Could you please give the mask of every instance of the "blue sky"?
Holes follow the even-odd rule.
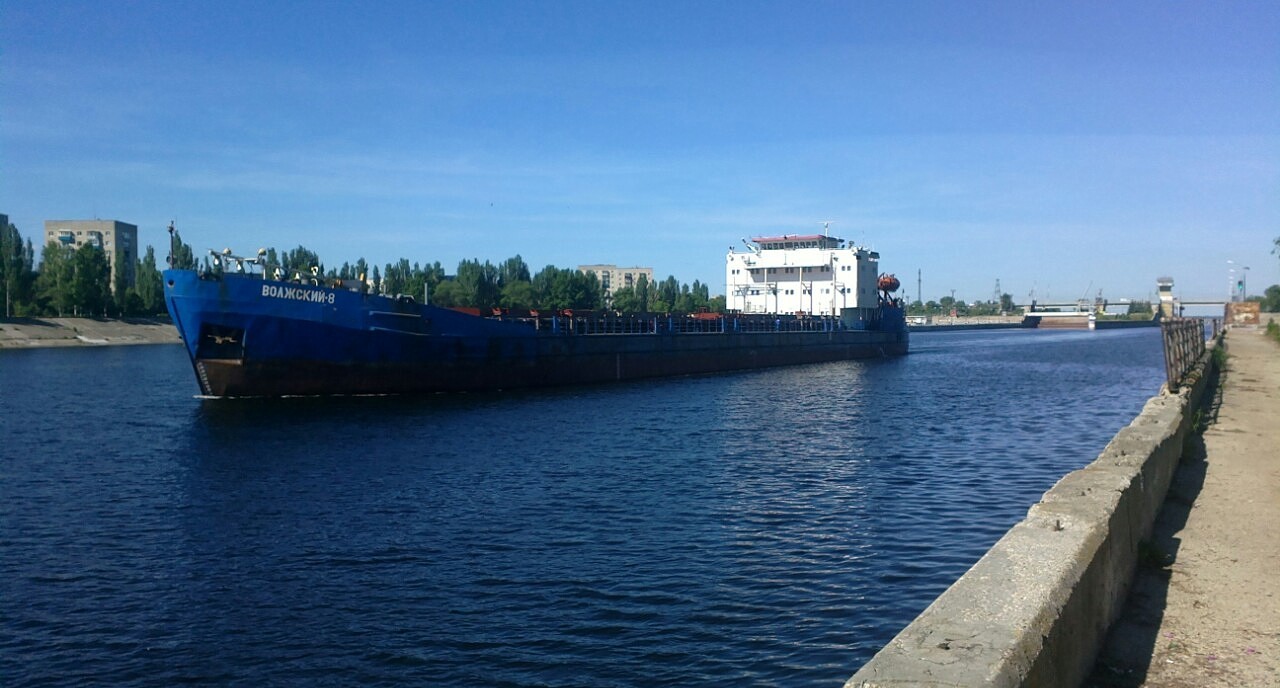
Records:
[[[873,246],[915,297],[919,269],[925,297],[990,298],[997,281],[1016,298],[1151,297],[1156,276],[1171,274],[1184,298],[1224,296],[1233,265],[1247,265],[1250,292],[1280,281],[1280,259],[1268,253],[1280,231],[1280,2],[802,2],[165,2],[8,0],[0,6],[0,208],[27,237],[39,237],[45,219],[111,218],[138,224],[144,242],[161,248],[170,219],[197,249],[307,246],[332,265],[363,256],[374,263],[440,260],[449,270],[462,258],[501,260],[518,253],[532,265],[639,264],[723,291],[725,249],[746,236],[817,231],[829,220],[833,234]]]

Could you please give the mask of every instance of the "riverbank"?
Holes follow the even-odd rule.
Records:
[[[1108,637],[1089,684],[1096,686],[1194,686],[1217,685],[1280,686],[1280,593],[1270,583],[1280,561],[1280,427],[1274,421],[1280,417],[1280,346],[1261,331],[1236,328],[1226,338],[1227,359],[1222,381],[1203,433],[1192,437],[1154,527],[1148,550],[1140,562],[1125,609]]]
[[[849,680],[845,688],[884,688],[908,685],[1079,686],[1087,679],[1108,627],[1120,615],[1129,586],[1184,450],[1184,442],[1194,436],[1202,401],[1214,387],[1217,357],[1205,355],[1179,392],[1164,391],[1150,399],[1131,424],[1119,431],[1094,462],[1061,478],[988,552]]]
[[[176,329],[167,319],[134,318],[118,319],[75,318],[13,318],[0,320],[0,349],[16,349],[42,347],[90,346],[148,344],[172,344],[181,342]]]

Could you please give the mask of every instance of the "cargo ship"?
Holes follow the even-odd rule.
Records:
[[[907,354],[908,336],[901,300],[893,296],[898,280],[877,274],[879,254],[825,235],[752,238],[745,253],[730,249],[726,262],[729,288],[739,307],[725,314],[699,313],[693,315],[512,311],[470,312],[421,303],[412,296],[375,294],[364,280],[331,280],[315,274],[286,276],[259,255],[248,258],[215,252],[211,270],[166,270],[163,274],[166,306],[189,354],[201,394],[212,397],[319,395],[401,394],[495,390],[589,384]]]

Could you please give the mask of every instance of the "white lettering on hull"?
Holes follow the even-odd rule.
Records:
[[[304,301],[312,303],[317,303],[333,305],[336,297],[335,293],[297,287],[268,284],[263,284],[261,295],[265,297],[289,300]]]

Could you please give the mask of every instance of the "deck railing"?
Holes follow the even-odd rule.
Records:
[[[789,316],[776,317],[731,315],[711,318],[693,318],[681,316],[651,316],[575,317],[569,316],[500,318],[505,321],[521,322],[555,334],[571,335],[637,334],[746,333],[787,332],[829,332],[850,329],[840,318],[828,316],[815,316],[800,318]]]

